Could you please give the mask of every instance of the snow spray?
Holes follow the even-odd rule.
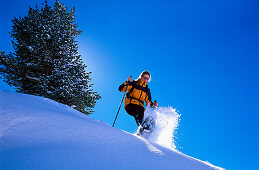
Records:
[[[158,108],[147,107],[144,114],[144,121],[146,117],[151,116],[154,118],[156,125],[152,133],[150,134],[149,141],[159,144],[163,146],[173,148],[175,149],[176,148],[175,141],[175,137],[176,131],[178,127],[180,119],[180,114],[177,113],[176,110],[171,107],[156,107]]]

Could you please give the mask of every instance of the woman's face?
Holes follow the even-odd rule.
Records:
[[[145,75],[142,75],[141,80],[142,78],[142,81],[146,82],[147,84],[150,78],[151,77],[147,74],[143,74]]]

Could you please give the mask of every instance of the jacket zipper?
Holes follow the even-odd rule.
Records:
[[[142,95],[142,91],[143,92],[141,89],[141,93],[139,99],[139,101]],[[140,84],[140,86],[141,86],[141,85]],[[142,87],[143,87],[143,86],[142,85]]]
[[[141,92],[139,99],[139,101],[142,95],[142,89]]]

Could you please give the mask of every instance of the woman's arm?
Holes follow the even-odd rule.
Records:
[[[158,106],[158,102],[155,100],[153,103],[152,101],[150,89],[147,91],[147,96],[145,100],[146,106],[147,106],[149,102],[150,104],[150,106],[153,107],[157,107]]]
[[[129,91],[132,87],[132,80],[131,82],[132,76],[129,76],[126,82],[125,82],[121,85],[119,87],[119,91],[121,92],[125,92],[126,90]],[[128,84],[128,89],[127,87]]]

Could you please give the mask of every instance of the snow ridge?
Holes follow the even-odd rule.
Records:
[[[94,120],[86,116],[74,109],[67,106],[42,97],[7,92],[0,92],[0,128],[1,132],[0,139],[0,169],[80,169],[154,169],[165,169],[190,170],[194,169],[199,170],[209,170],[222,169],[212,165],[181,153],[172,148],[165,147],[151,141],[148,141],[138,136],[112,127],[105,123]],[[158,108],[158,112],[167,110],[170,114],[174,112],[168,108]]]

